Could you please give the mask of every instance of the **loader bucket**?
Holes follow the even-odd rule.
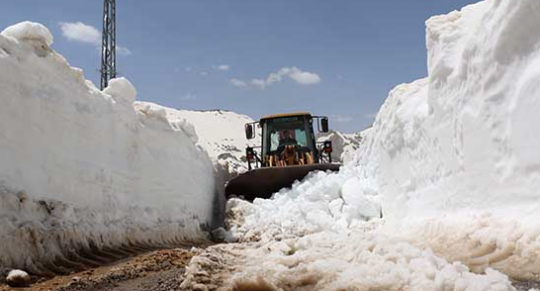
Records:
[[[321,171],[338,171],[341,165],[337,164],[314,164],[310,165],[302,165],[279,167],[260,168],[249,171],[234,178],[227,183],[225,191],[228,200],[232,196],[243,196],[247,201],[252,201],[256,198],[268,199],[282,188],[291,187],[296,180],[301,180],[305,177],[312,171],[320,170]]]

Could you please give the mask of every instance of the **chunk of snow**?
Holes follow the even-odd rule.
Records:
[[[28,40],[41,42],[49,47],[53,44],[53,36],[47,28],[41,24],[28,21],[25,21],[9,27],[2,31],[1,34],[6,37],[11,37],[21,41],[25,41]]]
[[[136,100],[137,92],[134,86],[125,78],[121,77],[122,78],[116,78],[109,81],[107,88],[104,89],[103,93],[110,95],[114,100],[118,102],[122,102],[131,105]]]
[[[25,287],[29,285],[31,281],[29,274],[21,270],[11,270],[8,274],[6,278],[6,281],[9,286],[14,287]]]

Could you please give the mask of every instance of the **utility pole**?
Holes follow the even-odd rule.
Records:
[[[102,39],[102,53],[101,68],[101,90],[105,89],[108,85],[108,83],[111,79],[116,78],[116,0],[104,0],[103,28]]]

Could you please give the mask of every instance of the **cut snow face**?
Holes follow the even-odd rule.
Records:
[[[194,144],[191,130],[186,127],[173,125],[162,110],[135,110],[132,105],[136,95],[136,89],[125,79],[112,80],[109,87],[102,93],[84,78],[81,70],[70,67],[64,58],[47,47],[53,42],[49,31],[41,25],[25,22],[6,29],[0,36],[0,197],[0,267],[19,268],[40,274],[48,271],[58,261],[65,263],[79,251],[141,245],[174,245],[186,239],[202,239],[204,235],[199,226],[210,223],[214,196],[213,166],[206,153]]]
[[[508,279],[537,280],[540,276],[540,225],[538,221],[540,176],[538,172],[540,137],[530,133],[538,131],[540,103],[540,33],[540,2],[533,0],[507,1],[491,0],[472,5],[444,16],[435,17],[427,21],[428,78],[395,87],[380,110],[373,127],[362,133],[362,141],[355,158],[336,174],[316,173],[290,190],[277,193],[272,200],[257,200],[252,204],[235,200],[229,203],[230,228],[239,243],[212,247],[191,262],[184,286],[192,286],[210,277],[219,286],[233,290],[402,290],[514,290]],[[209,266],[229,271],[217,274],[203,272]],[[383,219],[374,218],[377,208],[382,210]]]

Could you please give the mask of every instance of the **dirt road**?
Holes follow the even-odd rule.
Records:
[[[179,286],[183,280],[183,276],[185,271],[185,267],[195,253],[193,251],[185,249],[173,249],[169,250],[161,250],[141,255],[118,262],[111,265],[88,270],[83,272],[75,273],[65,276],[58,276],[48,280],[42,279],[39,280],[28,288],[11,288],[5,285],[0,285],[0,291],[13,291],[17,290],[40,291],[96,291],[100,290],[123,291],[154,290],[158,291],[165,290],[179,290]]]
[[[64,276],[59,276],[49,279],[40,279],[27,288],[11,288],[5,285],[0,285],[0,291],[16,291],[20,290],[33,291],[145,291],[149,290],[156,291],[181,290],[180,286],[184,279],[185,269],[193,256],[199,253],[199,251],[186,249],[176,248],[178,249],[161,250],[148,253],[120,261],[110,265]],[[536,288],[540,290],[540,284],[531,282],[515,282],[514,286],[520,291],[526,291]]]

